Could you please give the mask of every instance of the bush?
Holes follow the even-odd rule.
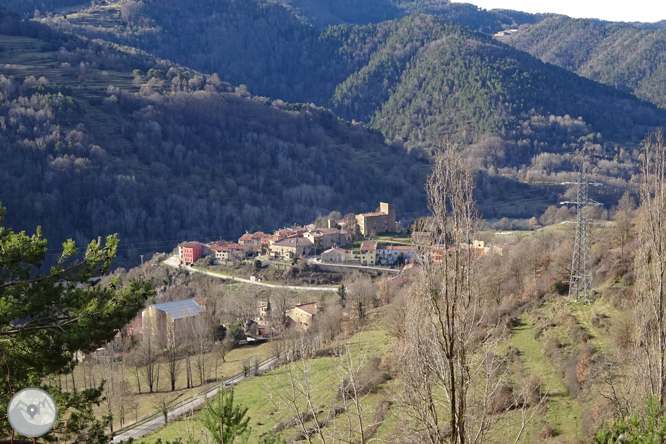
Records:
[[[633,341],[635,329],[635,324],[634,319],[629,315],[621,313],[613,323],[613,328],[610,329],[611,339],[616,348],[621,351],[625,351],[629,348]]]
[[[576,323],[575,325],[571,325],[569,329],[569,336],[574,344],[583,344],[587,343],[590,338],[591,340],[591,335],[587,331],[587,330]]]
[[[495,393],[491,402],[490,407],[489,414],[496,414],[504,412],[510,409],[514,406],[515,401],[514,396],[514,391],[512,387],[508,385],[502,385]]]
[[[594,327],[599,328],[603,327],[605,323],[604,321],[609,317],[604,313],[598,313],[592,318],[591,322]]]
[[[557,337],[549,336],[545,341],[543,348],[544,353],[548,358],[553,359],[557,356],[562,345]]]
[[[565,386],[570,397],[574,398],[577,397],[580,392],[581,388],[581,384],[578,380],[578,360],[575,356],[570,356],[564,365],[563,372],[564,372]]]
[[[363,396],[373,392],[383,383],[391,379],[390,375],[379,368],[381,362],[380,358],[376,357],[368,360],[367,364],[357,373],[354,386],[351,381],[347,379],[343,380],[338,391],[338,399],[349,398],[353,398],[356,396]]]
[[[552,291],[560,295],[564,295],[568,293],[569,287],[569,282],[568,282],[561,280],[557,280],[552,283]]]

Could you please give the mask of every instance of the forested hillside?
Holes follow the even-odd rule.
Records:
[[[46,13],[55,10],[53,9],[70,8],[78,8],[90,6],[90,3],[82,0],[1,0],[0,4],[21,15],[27,17],[39,17],[42,13]]]
[[[501,39],[519,49],[525,51],[542,60],[563,67],[580,75],[633,93],[642,99],[651,101],[661,107],[666,107],[666,96],[663,89],[666,84],[666,30],[659,24],[649,27],[641,24],[607,23],[592,20],[574,19],[563,16],[553,16],[539,23]]]
[[[323,27],[331,25],[346,24],[362,25],[400,18],[415,13],[424,13],[440,16],[479,32],[494,33],[503,29],[514,28],[527,23],[535,23],[544,18],[544,15],[505,10],[486,10],[468,3],[451,2],[446,0],[279,0],[280,4],[284,5],[303,21]]]
[[[191,5],[173,0],[144,2],[131,15],[110,6],[90,9],[87,13],[43,20],[52,26],[137,47],[207,73],[217,73],[224,81],[246,85],[251,93],[294,102],[314,103],[331,108],[344,119],[361,121],[380,131],[390,140],[403,140],[408,147],[422,146],[428,149],[439,144],[444,137],[465,143],[478,143],[497,136],[519,154],[497,161],[498,166],[521,166],[541,151],[573,151],[588,141],[602,142],[607,149],[624,144],[635,146],[649,129],[665,122],[663,112],[624,93],[578,77],[497,42],[489,37],[435,16],[416,14],[398,20],[363,26],[341,25],[321,30],[297,20],[290,12],[278,5],[259,2],[203,1]],[[573,123],[560,131],[552,120],[571,119]]]
[[[205,74],[151,58],[133,49],[116,50],[98,40],[82,41],[56,33],[60,37],[26,43],[27,52],[8,43],[4,53],[15,67],[7,71],[12,103],[33,99],[36,113],[48,106],[31,97],[38,93],[22,84],[32,75],[44,77],[51,94],[62,91],[79,117],[64,113],[49,117],[48,124],[82,132],[81,146],[99,146],[104,152],[104,161],[65,150],[56,157],[70,159],[67,175],[88,158],[96,184],[88,185],[83,174],[62,180],[63,188],[98,189],[100,197],[126,186],[133,190],[118,208],[95,201],[89,209],[73,201],[72,222],[59,217],[62,226],[95,227],[93,234],[114,230],[133,233],[137,242],[237,234],[247,229],[270,228],[276,223],[303,221],[329,210],[358,211],[373,207],[381,194],[390,197],[401,209],[422,208],[420,163],[414,162],[449,140],[466,149],[466,161],[479,171],[477,196],[486,217],[537,216],[557,198],[557,191],[539,188],[531,191],[517,187],[516,182],[557,183],[572,178],[566,173],[577,167],[583,151],[591,158],[594,173],[611,186],[607,199],[613,200],[637,173],[636,148],[646,133],[666,123],[666,112],[627,93],[550,65],[487,36],[434,15],[416,14],[372,25],[358,26],[346,24],[321,29],[303,21],[281,5],[257,1],[203,0],[194,4],[166,0],[138,2],[113,2],[40,19],[43,25],[138,48]],[[25,189],[50,194],[63,191],[35,178],[35,186],[4,191],[20,202]],[[28,54],[56,77],[20,68]],[[14,220],[31,220],[32,203],[18,208]],[[348,190],[365,189],[369,194],[348,202]],[[53,32],[32,22],[34,36]],[[410,3],[413,8],[433,8],[433,3]],[[9,170],[21,179],[26,167]],[[19,126],[12,143],[24,140]],[[76,145],[76,140],[66,139],[58,147]],[[209,219],[221,224],[211,234]],[[139,214],[125,213],[127,208],[141,208]],[[364,123],[360,125],[344,123],[336,118]],[[39,205],[54,209],[58,202]],[[31,171],[46,171],[45,163]],[[194,225],[183,214],[194,215]],[[2,29],[15,29],[7,21]],[[405,3],[389,3],[404,9]],[[308,105],[287,105],[283,101]]]
[[[374,209],[380,199],[395,202],[401,213],[424,208],[422,185],[426,166],[399,147],[384,145],[382,136],[338,120],[331,112],[310,106],[297,106],[250,96],[243,88],[234,88],[219,79],[153,59],[132,50],[55,33],[44,26],[4,17],[2,22],[14,33],[0,35],[3,60],[7,63],[0,78],[0,200],[8,209],[5,225],[33,232],[36,225],[44,225],[54,254],[63,238],[72,236],[81,243],[97,235],[119,232],[123,257],[138,260],[138,253],[172,248],[179,240],[232,238],[248,230],[271,230],[282,224],[306,222],[332,210],[361,212]]]
[[[665,121],[663,112],[614,89],[592,82],[546,64],[480,34],[471,32],[432,16],[416,15],[401,20],[363,28],[332,28],[328,33],[337,33],[343,43],[342,52],[361,67],[336,89],[332,105],[342,116],[368,122],[391,139],[400,138],[412,145],[434,146],[445,136],[466,144],[478,142],[491,135],[497,135],[508,142],[528,141],[546,151],[559,151],[563,144],[581,144],[580,137],[592,139],[599,133],[607,140],[619,143],[639,140],[650,126]],[[566,114],[578,120],[574,130],[564,134],[553,130],[539,134],[533,122]],[[511,165],[522,165],[537,153],[529,147],[525,147],[506,160]],[[372,48],[364,54],[358,48]]]

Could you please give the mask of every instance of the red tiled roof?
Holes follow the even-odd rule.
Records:
[[[248,233],[246,233],[239,238],[239,242],[242,241],[250,240],[252,239],[252,235]]]
[[[377,246],[378,245],[374,242],[364,242],[361,244],[360,251],[371,251],[376,250]]]
[[[394,276],[387,279],[387,282],[391,285],[399,286],[407,282],[409,280],[404,276]]]
[[[316,314],[318,310],[317,303],[313,302],[311,303],[296,305],[295,308],[298,308],[312,315]]]
[[[415,246],[395,245],[389,245],[385,248],[390,250],[407,251],[413,251],[418,249],[419,248]]]

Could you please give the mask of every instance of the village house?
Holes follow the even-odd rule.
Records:
[[[313,302],[314,303],[299,304],[286,310],[285,314],[287,319],[287,326],[293,326],[299,330],[306,330],[311,326],[313,321],[317,314],[318,310],[317,303]]]
[[[264,238],[268,238],[272,236],[262,232],[256,232],[251,234],[248,233],[241,236],[238,241],[238,244],[242,245],[247,253],[250,255],[262,254],[262,241]]]
[[[190,265],[194,263],[203,256],[203,245],[196,242],[182,242],[178,247],[178,253],[181,264]]]
[[[396,232],[396,214],[395,205],[387,203],[380,202],[380,211],[356,215],[356,218],[360,231],[363,235],[376,234],[387,232]]]
[[[378,244],[376,248],[376,263],[383,265],[394,265],[398,263],[403,264],[411,261],[418,253],[418,246],[410,246],[390,244]]]
[[[144,334],[151,334],[157,344],[165,345],[164,341],[170,344],[179,344],[187,331],[187,321],[192,320],[205,313],[205,309],[193,299],[187,299],[183,300],[156,304],[152,304],[142,312],[142,328]]]
[[[285,260],[290,260],[296,257],[305,256],[309,255],[314,248],[314,244],[309,240],[303,237],[293,237],[277,241],[270,245],[270,256],[273,258]]]
[[[509,245],[499,246],[487,243],[485,241],[473,240],[471,244],[464,244],[461,246],[461,250],[469,250],[473,255],[484,256],[490,254],[494,254],[503,255],[503,249],[514,247]],[[445,253],[452,257],[456,250],[455,246],[436,245],[430,248],[430,260],[435,263],[439,263],[443,261]]]
[[[322,262],[337,263],[344,262],[348,262],[354,260],[354,256],[352,251],[343,249],[338,247],[334,247],[325,251],[321,254],[321,258]]]
[[[374,242],[362,242],[360,249],[360,261],[361,265],[376,265],[376,256],[377,244]]]
[[[214,253],[217,262],[236,261],[242,261],[245,257],[245,250],[243,246],[239,244],[233,243],[229,243],[223,246],[217,245],[210,245],[209,248],[211,250],[211,254]]]
[[[430,249],[430,261],[434,263],[439,263],[443,262],[446,254],[450,254],[452,250],[452,247],[448,247],[442,244],[437,245],[433,245]]]
[[[255,321],[259,322],[264,321],[267,319],[268,315],[268,302],[266,301],[258,301],[257,304],[257,315],[255,319]]]
[[[287,238],[296,237],[303,237],[304,233],[308,231],[306,228],[298,226],[293,226],[291,227],[283,228],[276,231],[273,235],[277,237],[276,241],[282,240]]]
[[[309,240],[319,249],[326,249],[346,243],[345,232],[336,228],[320,228],[304,233],[303,236]]]

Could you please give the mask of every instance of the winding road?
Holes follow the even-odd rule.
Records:
[[[155,413],[150,419],[143,423],[138,425],[131,425],[119,430],[119,433],[113,439],[113,443],[119,443],[130,439],[131,438],[138,439],[155,430],[165,424],[164,418],[161,413]],[[207,399],[215,396],[218,392],[219,386],[215,387],[195,397],[180,403],[170,409],[167,416],[170,421],[199,409],[204,405]],[[260,363],[258,367],[258,373],[262,373],[271,367],[277,360],[274,355]],[[246,378],[243,374],[239,373],[224,382],[224,386],[236,384]]]
[[[298,286],[273,284],[265,283],[248,279],[240,278],[220,273],[197,269],[192,267],[182,266],[181,265],[177,256],[173,256],[163,262],[166,265],[176,268],[182,268],[192,272],[202,273],[210,276],[255,285],[273,288],[283,288],[295,290],[318,291],[337,291],[338,287],[322,286]]]

